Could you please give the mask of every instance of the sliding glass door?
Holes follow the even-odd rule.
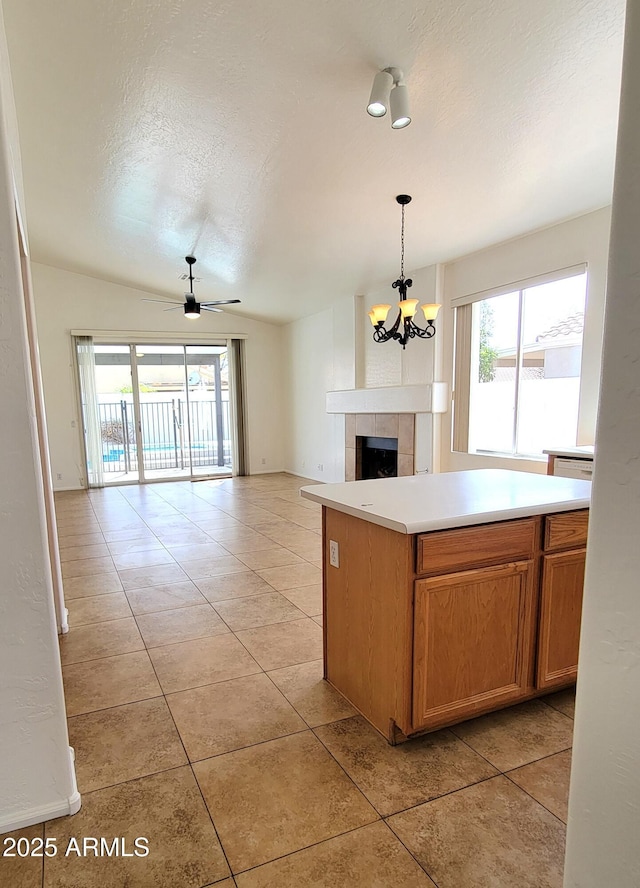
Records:
[[[77,343],[89,484],[102,484],[225,476],[233,473],[234,430],[230,415],[230,392],[228,350],[226,344],[202,345],[132,343],[112,345],[90,342],[90,348],[78,338]],[[93,371],[86,357],[89,350],[95,365]]]
[[[229,382],[227,350],[216,346],[186,346],[186,362],[191,471],[194,476],[212,475],[231,472],[231,441],[229,417]]]
[[[183,345],[145,345],[136,346],[137,387],[142,445],[142,465],[145,480],[156,480],[179,477],[188,478],[191,473],[189,454],[189,436],[186,395],[185,354]]]
[[[100,486],[104,483],[121,483],[139,480],[135,406],[132,379],[131,349],[128,344],[103,345],[78,343],[78,351],[87,461],[89,486]],[[93,350],[93,391],[92,386],[92,369],[86,355]],[[97,429],[90,428],[92,418],[97,418]]]

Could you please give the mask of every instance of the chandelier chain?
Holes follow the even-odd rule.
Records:
[[[405,243],[404,239],[405,217],[405,207],[403,203],[402,208],[401,238],[401,274],[400,276],[401,280],[404,280],[404,261]]]

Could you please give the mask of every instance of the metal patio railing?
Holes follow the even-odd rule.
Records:
[[[229,424],[229,401],[206,401],[175,398],[170,400],[139,403],[143,448],[143,463],[145,470],[186,469],[191,465],[195,467],[231,467],[231,444]],[[139,471],[133,409],[133,404],[125,399],[115,402],[98,403],[98,412],[101,432],[103,471],[107,473],[126,473]],[[188,409],[190,422],[186,422]],[[189,424],[191,431],[191,442],[189,438]]]

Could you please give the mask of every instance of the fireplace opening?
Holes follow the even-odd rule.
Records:
[[[398,438],[358,436],[356,440],[356,480],[397,477],[398,473]]]

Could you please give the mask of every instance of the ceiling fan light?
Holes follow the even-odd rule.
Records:
[[[424,314],[425,319],[427,322],[435,320],[441,307],[441,304],[431,303],[433,304],[426,304],[422,305],[422,310]]]
[[[393,76],[387,71],[381,71],[376,74],[374,79],[370,97],[367,107],[367,112],[374,117],[383,117],[386,113],[389,100],[389,93],[393,84]]]
[[[411,122],[409,107],[408,91],[406,85],[398,83],[392,89],[390,95],[390,106],[392,122],[391,123],[392,128],[397,129],[408,126]]]
[[[184,307],[184,314],[185,318],[192,319],[198,319],[200,316],[200,304],[196,302],[185,302]]]

